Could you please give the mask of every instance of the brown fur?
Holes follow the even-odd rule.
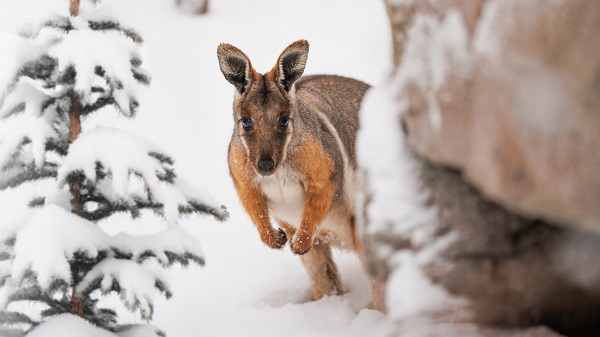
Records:
[[[369,86],[359,81],[338,76],[324,75],[301,77],[308,56],[308,42],[301,40],[292,44],[282,52],[273,68],[263,76],[255,71],[248,57],[234,46],[223,44],[218,47],[219,64],[226,79],[236,87],[236,94],[233,105],[235,126],[229,149],[229,167],[237,192],[244,207],[257,227],[261,240],[270,248],[282,248],[290,237],[290,250],[300,255],[312,282],[314,300],[326,295],[341,294],[343,290],[337,269],[331,255],[331,245],[354,249],[358,249],[355,226],[353,185],[355,164],[354,144],[358,125],[358,112],[363,96]],[[277,222],[280,231],[273,228],[271,219]]]

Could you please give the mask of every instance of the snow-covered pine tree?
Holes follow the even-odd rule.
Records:
[[[118,325],[116,311],[99,307],[99,300],[106,294],[117,293],[125,306],[147,320],[152,318],[154,291],[160,292],[168,298],[172,293],[157,266],[204,264],[204,258],[198,242],[176,224],[183,214],[200,213],[209,214],[222,221],[229,216],[225,208],[208,201],[181,181],[175,173],[172,159],[155,146],[125,131],[100,127],[81,133],[81,118],[108,110],[103,108],[111,105],[127,117],[133,116],[139,105],[135,92],[136,86],[149,84],[151,78],[142,68],[138,48],[143,39],[134,31],[122,26],[110,16],[107,7],[90,7],[88,12],[79,12],[79,1],[71,0],[70,15],[52,17],[26,35],[29,58],[18,68],[11,84],[0,96],[0,190],[44,182],[53,186],[49,193],[30,202],[31,209],[18,221],[0,224],[0,336],[7,336],[141,336],[164,335],[159,329],[145,325]],[[145,210],[149,210],[165,219],[168,225],[166,230],[152,235],[107,234],[96,223],[118,212],[128,212],[135,218]],[[29,310],[13,310],[23,302],[27,302]],[[147,264],[147,260],[155,260],[159,264]]]

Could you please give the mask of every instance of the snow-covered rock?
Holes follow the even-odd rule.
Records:
[[[518,326],[544,324],[570,335],[595,335],[600,329],[598,314],[600,269],[596,260],[600,253],[600,155],[594,149],[600,147],[600,99],[597,80],[600,69],[600,49],[596,48],[596,32],[600,31],[600,5],[586,1],[527,1],[511,0],[435,1],[431,0],[391,1],[387,1],[394,34],[395,68],[389,81],[371,90],[362,105],[361,128],[357,145],[359,165],[364,171],[361,209],[365,255],[372,273],[387,284],[388,313],[405,323],[408,317],[430,317],[437,322],[478,322]],[[410,301],[410,293],[423,293],[422,301]]]

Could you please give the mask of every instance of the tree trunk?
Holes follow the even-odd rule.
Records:
[[[80,2],[80,0],[70,0],[70,15],[73,16],[78,16],[79,12]]]
[[[203,15],[204,14],[208,13],[209,5],[209,0],[203,0],[201,5],[197,6],[191,3],[193,3],[193,1],[187,1],[187,3],[186,4],[184,0],[176,0],[176,4],[181,7],[184,6],[186,10],[193,14]]]
[[[77,138],[81,132],[81,106],[76,102],[74,102],[71,110],[70,117],[70,141],[71,143],[77,139]]]
[[[70,115],[70,142],[73,143],[77,138],[81,132],[81,105],[78,103],[76,98],[72,98],[72,105]],[[83,206],[80,200],[80,183],[70,183],[71,201],[73,212],[78,215],[82,215]],[[76,285],[74,283],[71,298],[71,314],[83,317],[84,311],[85,298],[78,297],[76,293]],[[70,16],[78,16],[79,12],[80,0],[70,0]]]
[[[82,317],[84,316],[84,310],[85,298],[77,297],[75,287],[73,287],[73,289],[71,297],[71,309],[70,313],[77,316]]]
[[[74,96],[72,99],[72,105],[70,115],[70,143],[73,143],[77,138],[81,132],[81,113],[82,107]],[[78,216],[82,216],[83,206],[80,196],[80,191],[81,187],[79,182],[71,182],[69,185],[71,197],[72,212]],[[76,293],[76,278],[75,276],[71,298],[71,314],[83,317],[84,313],[85,298],[78,297]],[[77,1],[73,0],[72,4]]]
[[[201,7],[199,8],[198,13],[199,14],[206,14],[208,11],[209,0],[204,0],[204,1]]]

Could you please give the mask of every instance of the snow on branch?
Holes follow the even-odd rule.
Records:
[[[141,84],[146,85],[150,83],[150,77],[141,67],[142,63],[138,47],[142,40],[140,36],[132,30],[122,26],[117,22],[105,16],[96,21],[78,17],[56,17],[46,22],[29,34],[30,42],[26,43],[24,39],[0,37],[0,44],[20,47],[7,57],[13,69],[0,67],[0,72],[13,78],[12,82],[0,83],[0,173],[8,173],[0,177],[0,188],[12,187],[41,176],[35,172],[44,172],[43,177],[54,176],[53,165],[47,166],[47,152],[54,152],[62,156],[68,151],[69,123],[69,114],[73,106],[78,106],[84,115],[92,113],[108,105],[114,105],[124,116],[132,116],[139,106],[136,89]],[[26,51],[35,54],[36,58],[26,57],[20,62],[15,58]],[[33,165],[35,169],[26,174],[20,172]],[[17,172],[6,172],[11,165]]]
[[[90,324],[85,320],[77,316],[69,314],[62,314],[52,318],[43,324],[41,324],[28,333],[26,337],[46,337],[50,336],[71,337],[80,337],[84,336],[97,337],[116,337],[113,333]]]
[[[116,256],[124,256],[140,263],[152,258],[157,260],[164,268],[178,263],[186,267],[191,261],[204,266],[204,255],[201,249],[200,243],[192,236],[181,228],[175,226],[171,226],[165,230],[156,234],[142,235],[132,235],[124,233],[120,233],[110,238],[109,246]]]
[[[16,232],[8,231],[4,233],[0,233],[0,287],[6,287],[10,281],[11,277],[11,270],[12,262],[14,259],[14,248],[16,240]],[[0,298],[0,309],[2,306],[3,300],[4,299]]]
[[[39,286],[30,284],[28,285],[14,290],[7,299],[7,303],[24,302],[43,304],[47,309],[45,310],[53,310],[61,312],[67,312],[70,306],[70,304],[66,297],[65,293],[51,295],[47,292],[42,290]],[[57,299],[54,298],[55,295],[61,295]]]
[[[30,31],[27,36],[37,48],[29,47],[34,50],[44,50],[37,53],[38,57],[18,65],[19,69],[12,83],[1,88],[0,97],[0,118],[19,112],[24,111],[37,116],[41,115],[49,100],[68,96],[71,104],[81,105],[84,114],[93,112],[107,105],[113,105],[126,116],[131,116],[139,106],[136,89],[140,84],[147,85],[151,82],[149,74],[141,68],[142,62],[138,48],[143,39],[134,30],[123,27],[116,20],[105,16],[99,19],[80,17],[57,16]]]
[[[53,124],[56,117],[53,113],[39,117],[34,117],[29,115],[18,118],[12,118],[4,120],[0,123],[0,170],[5,170],[12,165],[18,160],[26,165],[30,162],[34,163],[36,168],[41,169],[45,163],[47,143],[57,144],[63,142],[59,132],[58,133]],[[30,145],[30,151],[31,157],[27,158],[27,154],[23,152],[25,145]]]
[[[124,233],[109,236],[93,223],[78,216],[56,205],[48,204],[41,208],[34,210],[32,215],[11,229],[4,230],[2,234],[2,249],[6,251],[0,262],[0,275],[4,284],[19,286],[11,290],[6,302],[37,302],[46,306],[41,317],[52,317],[71,310],[70,289],[75,284],[76,295],[88,298],[84,310],[84,317],[102,327],[116,327],[116,312],[96,307],[97,301],[91,299],[90,294],[97,290],[103,295],[116,291],[125,306],[130,310],[139,312],[143,319],[151,320],[154,308],[153,296],[156,290],[169,299],[172,295],[169,285],[157,268],[144,262],[154,258],[164,269],[177,263],[186,266],[193,262],[203,266],[204,256],[198,241],[178,226],[171,226],[162,232],[148,235],[132,235]],[[13,315],[9,312],[0,311],[0,315]],[[4,328],[0,319],[0,328]]]
[[[29,337],[46,337],[50,336],[71,337],[80,337],[84,336],[95,337],[166,337],[165,333],[153,326],[147,325],[125,325],[115,328],[113,332],[104,330],[100,328],[90,324],[83,319],[77,316],[69,314],[63,314],[57,316],[38,326],[27,335]]]
[[[2,106],[5,94],[10,91],[16,77],[23,65],[28,62],[37,59],[42,55],[44,48],[30,39],[14,34],[3,31],[0,31],[0,58],[3,62],[0,62],[0,106]]]
[[[28,316],[18,312],[0,311],[0,336],[7,337],[20,337],[25,335],[27,331],[36,326],[39,323],[30,319]],[[10,322],[10,324],[1,324],[4,322]]]
[[[85,191],[82,195],[86,217],[93,220],[98,220],[119,211],[128,211],[136,217],[141,209],[151,209],[162,215],[171,223],[176,223],[180,215],[188,213],[208,213],[221,220],[227,217],[227,212],[221,207],[190,198],[181,191],[173,166],[173,161],[154,145],[127,132],[115,129],[100,127],[83,134],[73,143],[58,174],[58,182],[63,185],[69,182],[81,183]]]
[[[27,224],[18,232],[14,248],[14,258],[11,272],[13,280],[20,281],[24,280],[29,273],[33,273],[40,287],[44,290],[50,288],[58,282],[66,286],[72,283],[71,269],[72,267],[70,262],[77,259],[83,264],[91,262],[101,258],[101,252],[105,247],[108,236],[94,224],[73,214],[66,210],[55,205],[48,205],[43,208],[34,210],[35,213]]]
[[[43,179],[56,177],[57,173],[57,166],[52,163],[45,163],[41,169],[38,169],[32,164],[13,167],[2,172],[2,176],[0,178],[0,190],[16,187],[26,182]]]
[[[158,328],[151,325],[140,325],[136,324],[134,325],[128,325],[120,326],[115,332],[117,336],[122,337],[166,337],[166,334]]]
[[[79,284],[76,289],[78,294],[88,297],[90,293],[96,290],[100,290],[103,295],[113,292],[118,293],[122,301],[130,311],[138,311],[143,319],[147,320],[151,319],[154,311],[153,300],[155,289],[162,293],[169,299],[172,295],[165,280],[157,272],[153,272],[148,268],[133,261],[111,258],[106,258],[91,269]]]
[[[63,99],[48,98],[35,88],[30,81],[24,79],[19,81],[14,93],[23,96],[14,101],[12,96],[8,97],[0,108],[0,174],[0,189],[16,186],[26,181],[48,177],[56,176],[56,160],[47,160],[50,153],[59,156],[66,154],[68,146],[68,129],[67,122],[68,118],[63,109],[65,103]],[[23,103],[26,98],[27,104]]]

